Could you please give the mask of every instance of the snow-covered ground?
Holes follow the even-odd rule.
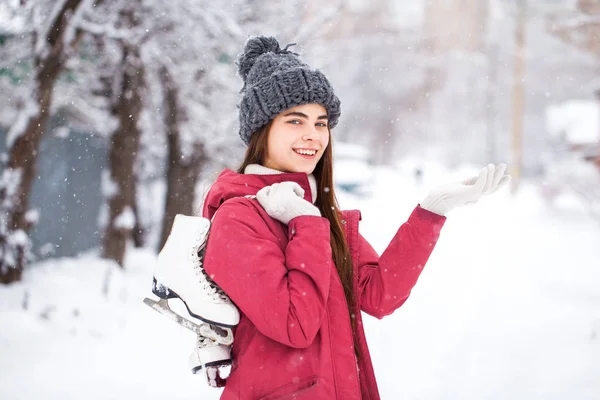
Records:
[[[578,201],[566,201],[551,209],[538,197],[536,188],[525,184],[518,196],[510,197],[506,190],[473,206],[452,212],[442,232],[442,237],[409,301],[393,315],[381,321],[366,319],[367,334],[383,399],[600,399],[600,225],[592,221]],[[141,299],[149,293],[155,254],[151,250],[129,250],[124,272],[90,252],[82,257],[41,262],[30,268],[21,284],[0,288],[0,399],[217,399],[221,391],[207,387],[200,377],[189,374],[186,359],[194,343],[193,335],[142,304]],[[363,200],[339,193],[342,207],[362,209],[363,221],[360,231],[381,251],[427,189],[433,186],[477,171],[467,167],[448,175],[433,166],[425,166],[422,187],[413,183],[410,170],[377,168],[374,195]]]

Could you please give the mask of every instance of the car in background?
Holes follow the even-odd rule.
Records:
[[[374,176],[373,168],[369,163],[369,152],[367,148],[360,145],[344,142],[336,142],[333,148],[334,154],[334,183],[336,190],[340,190],[354,195],[363,197],[370,195]]]

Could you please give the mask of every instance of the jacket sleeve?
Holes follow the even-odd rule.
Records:
[[[263,335],[288,346],[296,348],[308,347],[315,337],[325,316],[325,311],[329,290],[332,264],[333,264],[330,244],[329,221],[325,218],[313,216],[302,216],[294,218],[287,226],[289,241],[283,251],[276,236],[272,233],[262,215],[250,203],[235,199],[222,204],[213,221],[205,255],[205,270]]]
[[[380,319],[392,313],[404,303],[408,298],[437,242],[446,218],[416,206],[407,221],[401,225],[391,242],[380,257],[366,240],[358,233],[358,287],[361,310]]]

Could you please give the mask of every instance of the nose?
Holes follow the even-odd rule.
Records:
[[[308,128],[303,137],[303,140],[308,141],[313,141],[318,139],[319,135],[318,130],[317,132],[316,128],[312,127],[313,128]]]

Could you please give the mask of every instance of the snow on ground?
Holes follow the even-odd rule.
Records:
[[[536,187],[525,185],[519,195],[511,198],[506,190],[473,206],[452,212],[442,232],[442,237],[409,301],[393,315],[380,321],[369,317],[366,321],[367,334],[383,399],[600,399],[600,225],[591,221],[579,203],[569,203],[567,208],[550,209],[538,196]],[[78,258],[43,261],[33,266],[20,284],[0,288],[0,398],[4,400],[21,399],[217,399],[221,391],[207,387],[200,376],[193,376],[187,369],[187,357],[194,343],[193,335],[142,304],[141,299],[149,293],[155,256],[151,250],[130,250],[124,272],[97,257],[93,251]],[[466,167],[450,175],[426,164],[421,187],[412,182],[411,170],[378,168],[373,196],[363,199],[340,193],[340,201],[345,208],[360,208],[363,216],[361,231],[380,252],[423,195],[433,185],[473,174],[478,168]]]

